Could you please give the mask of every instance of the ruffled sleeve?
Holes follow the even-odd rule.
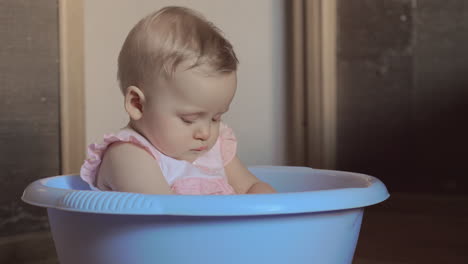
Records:
[[[234,134],[233,130],[223,123],[221,123],[220,132],[221,153],[223,161],[223,165],[225,166],[235,157],[237,149],[237,140]]]
[[[111,144],[118,142],[122,142],[131,143],[140,147],[146,150],[150,154],[157,160],[159,160],[159,154],[152,149],[149,142],[144,138],[132,130],[126,129],[122,130],[116,134],[110,134],[104,135],[103,143],[95,144],[89,144],[87,151],[87,158],[81,167],[80,171],[80,175],[83,180],[88,183],[91,187],[95,187],[95,182],[98,171],[105,153],[105,152]]]

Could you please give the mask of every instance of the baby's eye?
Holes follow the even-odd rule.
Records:
[[[200,116],[198,113],[193,113],[195,114],[182,114],[179,116],[182,121],[187,124],[191,124],[195,123]]]
[[[188,124],[193,124],[195,120],[193,119],[188,118],[184,117],[179,118],[185,123]]]

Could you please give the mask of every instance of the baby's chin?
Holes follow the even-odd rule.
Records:
[[[179,160],[188,161],[186,162],[192,163],[196,160],[202,155],[207,152],[207,150],[201,151],[194,151],[192,150],[187,153],[183,153],[185,154],[179,156],[173,157],[172,158]]]
[[[174,153],[175,152],[165,151],[159,148],[157,148],[162,154],[176,160],[186,161],[190,163],[192,163],[199,157],[203,154],[207,152],[208,151],[200,151],[188,150],[184,152]]]

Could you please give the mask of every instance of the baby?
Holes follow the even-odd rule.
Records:
[[[236,155],[237,141],[231,129],[222,122],[222,115],[228,111],[236,90],[237,83],[236,72],[238,61],[231,45],[214,25],[192,10],[181,7],[166,7],[144,18],[135,25],[126,38],[118,58],[118,77],[124,98],[124,105],[130,119],[128,126],[114,134],[105,135],[103,144],[90,144],[88,151],[88,158],[82,166],[80,175],[93,189],[151,194],[182,194],[197,195],[222,194],[274,193],[275,191],[270,185],[257,179],[242,163]]]

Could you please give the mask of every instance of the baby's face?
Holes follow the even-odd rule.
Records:
[[[235,93],[237,82],[235,72],[212,75],[208,75],[198,67],[193,69],[176,71],[172,79],[168,80],[159,80],[145,92],[147,100],[144,108],[142,120],[144,129],[144,134],[157,149],[166,155],[176,159],[192,162],[202,154],[210,150],[214,145],[218,137],[220,122],[223,114],[228,110]]]

